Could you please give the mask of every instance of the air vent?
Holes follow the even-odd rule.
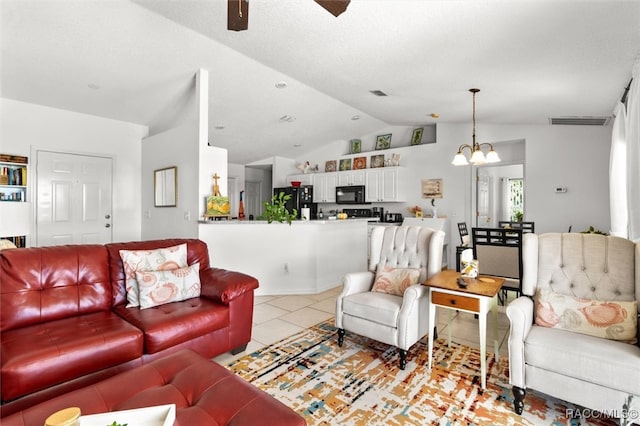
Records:
[[[548,122],[552,125],[583,125],[604,126],[608,124],[611,117],[581,116],[577,116],[575,117],[550,117]]]
[[[380,90],[370,90],[370,93],[374,94],[374,95],[382,97],[387,96],[389,96],[386,93]]]

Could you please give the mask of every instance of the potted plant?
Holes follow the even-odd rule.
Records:
[[[515,223],[516,222],[522,222],[523,218],[523,212],[520,210],[516,210],[513,215]]]
[[[292,197],[282,192],[280,192],[271,198],[271,202],[263,202],[264,212],[258,219],[267,220],[269,224],[275,221],[282,223],[286,222],[291,226],[292,221],[297,219],[297,209],[293,209],[290,213],[286,207],[286,203]]]

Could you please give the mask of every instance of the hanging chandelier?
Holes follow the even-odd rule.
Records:
[[[473,116],[472,120],[473,122],[472,145],[466,144],[461,144],[451,164],[458,166],[471,164],[474,165],[481,165],[487,163],[495,163],[501,161],[496,151],[495,151],[491,143],[482,143],[478,144],[476,141],[476,129],[475,106],[475,98],[476,94],[481,89],[473,88],[468,90],[473,94]],[[463,152],[465,149],[469,149],[471,156],[468,161]],[[489,150],[485,156],[482,150],[482,146],[488,146]]]

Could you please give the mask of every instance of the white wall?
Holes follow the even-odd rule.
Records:
[[[197,161],[197,126],[192,122],[170,130],[145,138],[142,142],[143,159],[141,164],[142,182],[142,239],[157,239],[174,237],[197,238],[197,217],[190,217],[196,215],[198,211],[197,193],[195,190],[199,183],[198,169],[195,165]],[[166,168],[177,166],[177,207],[154,207],[154,170]]]
[[[139,240],[141,233],[140,229],[141,211],[140,205],[141,189],[140,173],[141,153],[141,139],[147,135],[148,129],[144,126],[77,113],[59,109],[0,98],[0,152],[31,157],[32,149],[45,149],[63,152],[109,156],[113,158],[113,241]],[[34,195],[35,166],[31,163],[28,193]]]

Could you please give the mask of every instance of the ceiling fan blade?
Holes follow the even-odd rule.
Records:
[[[351,0],[313,0],[317,3],[336,17],[345,12]]]
[[[248,8],[248,0],[228,0],[228,30],[239,31],[247,30],[248,28],[249,9]]]

